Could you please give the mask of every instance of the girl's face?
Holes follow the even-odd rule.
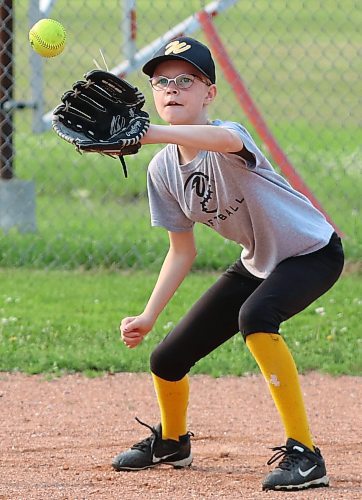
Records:
[[[216,85],[209,86],[205,83],[207,79],[204,75],[191,64],[185,61],[175,60],[168,60],[159,64],[156,68],[154,73],[154,77],[163,76],[171,79],[183,74],[197,76],[190,87],[186,89],[182,89],[177,86],[175,82],[169,82],[168,86],[162,90],[153,90],[153,96],[157,112],[162,119],[172,125],[189,124],[207,124],[207,105],[212,102],[216,95]]]

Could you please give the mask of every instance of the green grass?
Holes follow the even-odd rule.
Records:
[[[133,273],[101,271],[80,272],[2,269],[0,275],[2,286],[0,296],[0,371],[20,371],[28,373],[49,373],[58,375],[62,373],[78,371],[90,374],[121,371],[147,371],[150,352],[200,295],[217,278],[215,273],[192,273],[185,281],[169,305],[159,318],[153,331],[138,348],[131,350],[125,348],[119,339],[118,325],[121,318],[141,312],[156,280],[157,274],[140,272]],[[316,370],[333,374],[348,374],[361,375],[361,337],[360,322],[362,303],[362,282],[360,273],[344,275],[333,289],[300,314],[282,325],[282,332],[291,349],[301,372]],[[206,373],[216,376],[232,374],[239,375],[249,372],[257,372],[257,368],[240,335],[235,337],[205,358],[193,369],[191,373]]]
[[[52,132],[32,134],[32,111],[24,110],[14,112],[15,175],[20,179],[35,181],[37,232],[22,234],[15,229],[0,235],[0,370],[57,374],[79,370],[88,374],[106,371],[146,371],[151,349],[215,278],[215,274],[203,272],[190,275],[156,325],[154,332],[134,351],[127,350],[119,341],[118,324],[121,317],[141,311],[154,283],[167,246],[167,235],[162,229],[150,229],[146,193],[146,167],[160,146],[144,146],[137,156],[127,158],[129,178],[124,180],[119,161],[95,155],[79,155]],[[360,83],[361,61],[359,57],[361,14],[354,0],[327,0],[318,3],[277,0],[261,0],[257,2],[239,2],[214,20],[227,51],[276,139],[321,204],[343,232],[346,258],[359,266],[362,260],[361,173]],[[362,293],[360,272],[345,275],[332,290],[305,311],[281,327],[301,371],[316,369],[333,374],[361,374],[360,325]],[[52,109],[59,103],[61,94],[94,65],[94,57],[100,62],[99,47],[103,50],[110,68],[122,62],[121,8],[118,0],[106,1],[107,9],[97,0],[72,3],[72,9],[64,9],[63,2],[55,2],[51,16],[64,24],[68,33],[66,51],[59,57],[43,61],[45,111]],[[137,0],[138,48],[142,47],[206,4],[198,0],[183,2]],[[28,0],[15,0],[14,45],[15,77],[15,99],[31,100],[28,30]],[[192,373],[209,373],[215,376],[259,371],[239,335],[199,363]],[[195,271],[222,269],[238,257],[241,249],[201,225],[196,230],[198,256]],[[240,121],[253,131],[241,107],[218,67],[218,97],[210,112],[210,117]],[[158,122],[145,76],[140,71],[128,76],[145,93],[147,110],[154,122]],[[254,132],[255,140],[268,156],[268,151]],[[194,36],[206,41],[199,30]]]

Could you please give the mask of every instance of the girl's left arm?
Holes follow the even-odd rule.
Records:
[[[225,153],[238,152],[242,150],[244,145],[237,133],[225,128],[221,127],[206,125],[155,125],[151,124],[146,134],[141,141],[142,144],[175,144],[189,148],[200,150],[220,152]]]

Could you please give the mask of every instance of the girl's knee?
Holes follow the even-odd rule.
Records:
[[[152,353],[150,359],[150,366],[152,373],[165,380],[170,381],[176,381],[182,379],[186,375],[188,371],[185,367],[182,359],[175,359],[175,357],[169,355],[164,347],[161,342]]]
[[[239,312],[239,329],[245,340],[247,336],[253,333],[263,332],[272,333],[279,333],[280,320],[277,314],[269,308],[267,304],[263,306],[259,304],[255,305],[245,303],[241,308]]]

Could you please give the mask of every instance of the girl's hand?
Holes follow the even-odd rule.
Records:
[[[142,313],[141,315],[133,317],[127,317],[123,319],[120,325],[120,329],[121,337],[125,345],[130,348],[134,348],[141,343],[145,335],[153,328],[154,322],[149,317]]]

